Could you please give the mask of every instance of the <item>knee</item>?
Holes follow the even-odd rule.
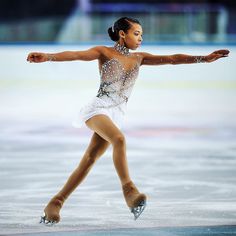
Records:
[[[118,147],[124,146],[126,142],[125,138],[123,134],[118,134],[120,135],[116,135],[113,139],[113,146],[120,146]]]

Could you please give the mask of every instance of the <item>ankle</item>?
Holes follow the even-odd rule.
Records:
[[[138,193],[138,190],[135,185],[132,181],[130,181],[128,182],[122,186],[123,192],[127,194],[131,192],[135,192]]]

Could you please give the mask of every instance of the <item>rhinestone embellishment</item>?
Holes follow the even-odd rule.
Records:
[[[114,49],[123,55],[129,56],[130,55],[129,48],[128,48],[123,45],[119,45],[121,44],[117,43],[114,45]]]
[[[97,96],[98,97],[104,100],[107,104],[107,108],[112,107],[114,107],[127,102],[137,77],[139,69],[139,65],[138,67],[137,63],[134,67],[127,71],[124,70],[124,68],[119,60],[115,58],[113,58],[103,64],[101,74],[101,81]]]

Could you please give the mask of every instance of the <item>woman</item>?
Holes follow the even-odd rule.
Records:
[[[100,87],[97,96],[87,105],[80,110],[80,116],[79,125],[84,123],[94,132],[90,143],[81,160],[79,165],[71,175],[63,187],[50,201],[44,210],[45,215],[41,218],[41,222],[47,224],[51,225],[60,221],[60,210],[64,202],[78,185],[82,182],[95,162],[107,149],[110,144],[113,146],[113,159],[116,170],[120,179],[124,197],[128,206],[136,219],[140,216],[146,205],[147,198],[145,194],[139,192],[130,177],[126,157],[126,144],[124,135],[120,129],[121,123],[130,94],[138,74],[139,69],[141,65],[187,64],[206,62],[212,62],[222,57],[228,57],[229,50],[218,50],[206,56],[196,56],[180,54],[170,55],[154,55],[142,52],[131,53],[129,49],[135,50],[142,44],[142,27],[138,20],[126,17],[122,17],[116,21],[114,25],[107,30],[110,37],[115,43],[114,47],[97,46],[85,51],[67,51],[53,54],[33,52],[29,54],[27,60],[36,63],[50,61],[62,61],[83,60],[85,61],[98,60],[101,79]]]

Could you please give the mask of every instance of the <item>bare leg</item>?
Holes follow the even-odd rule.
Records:
[[[130,207],[131,211],[134,215],[135,221],[143,211],[146,205],[146,194],[140,193],[134,184],[131,180],[129,174],[127,161],[126,154],[126,147],[125,138],[121,131],[117,128],[109,117],[105,115],[96,115],[90,119],[86,122],[87,126],[93,130],[106,140],[112,144],[113,148],[113,158],[114,164],[122,185],[123,192],[127,205]]]
[[[121,131],[119,129],[112,121],[108,116],[104,115],[96,115],[88,120],[86,123],[87,126],[106,140],[112,144],[113,148],[113,160],[114,164],[122,185],[126,184],[126,183],[130,182],[130,179],[128,167],[126,155],[126,145],[125,138]]]
[[[109,142],[108,142],[101,137],[96,133],[94,133],[90,143],[85,153],[78,166],[71,175],[64,186],[58,194],[64,196],[66,199],[74,190],[84,179],[96,161],[107,149],[109,145]]]
[[[85,153],[78,166],[71,175],[64,186],[63,187],[50,201],[44,210],[46,216],[42,218],[42,222],[47,221],[54,222],[58,222],[60,221],[60,217],[59,213],[62,206],[64,202],[68,197],[75,189],[84,179],[87,175],[89,171],[92,167],[96,161],[107,149],[109,145],[109,142],[108,142],[98,135],[99,134],[94,133],[91,140],[89,145]]]
[[[97,115],[89,119],[86,123],[87,126],[95,132],[92,138],[91,142],[82,159],[78,167],[72,174],[62,189],[53,197],[44,210],[45,212],[45,216],[44,220],[59,222],[60,218],[59,212],[64,202],[73,191],[82,181],[86,176],[94,163],[105,151],[111,142],[113,149],[113,158],[114,164],[121,182],[125,199],[127,204],[131,209],[132,213],[138,209],[143,210],[138,212],[138,217],[144,209],[143,205],[146,201],[146,195],[140,194],[136,187],[130,179],[127,162],[126,155],[126,148],[125,137],[121,132],[114,124],[108,116],[102,115]],[[135,219],[138,218],[136,214]]]

